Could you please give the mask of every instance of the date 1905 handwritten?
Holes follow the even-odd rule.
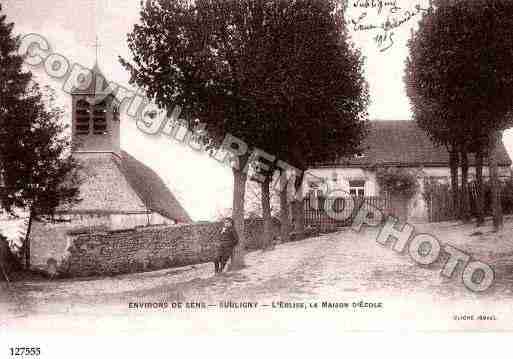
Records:
[[[363,11],[358,17],[351,19],[352,27],[353,31],[358,32],[367,32],[376,31],[373,35],[373,39],[380,51],[383,52],[391,48],[394,44],[394,38],[396,29],[407,23],[420,14],[429,10],[422,7],[418,4],[411,8],[406,10],[402,10],[395,1],[386,1],[360,0],[353,3],[354,7],[377,10],[378,19],[371,20],[368,11]],[[389,9],[383,13],[383,8]]]

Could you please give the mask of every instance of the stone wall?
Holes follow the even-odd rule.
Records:
[[[69,221],[65,221],[52,223],[33,221],[30,237],[30,258],[31,268],[37,270],[46,270],[49,258],[61,263],[69,254],[68,250],[70,247],[72,238],[68,233],[72,230],[84,230],[89,229],[93,231],[110,228],[110,215],[75,215]]]
[[[110,275],[160,269],[209,262],[214,259],[218,244],[222,223],[201,223],[170,226],[159,226],[141,227],[129,230],[105,231],[98,229],[94,231],[86,230],[70,230],[63,237],[50,239],[52,246],[57,246],[58,251],[43,249],[49,247],[40,244],[32,246],[32,257],[38,257],[39,263],[47,265],[40,265],[36,268],[50,273],[56,265],[58,274],[62,276],[72,276]],[[261,244],[261,236],[263,229],[263,223],[261,219],[255,219],[246,221],[246,247],[250,250],[259,248]],[[273,235],[279,235],[279,222],[275,221],[273,225]],[[41,236],[38,241],[46,241]],[[52,257],[56,252],[58,257]]]

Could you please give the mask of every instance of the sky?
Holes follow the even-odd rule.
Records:
[[[129,76],[118,60],[118,56],[131,59],[126,39],[127,34],[139,20],[140,0],[54,0],[50,2],[38,0],[2,0],[2,6],[10,21],[15,23],[15,34],[37,33],[48,40],[52,51],[63,55],[72,62],[92,69],[96,59],[96,36],[99,40],[98,63],[106,79],[128,87]],[[403,82],[404,66],[407,55],[406,42],[420,17],[414,6],[427,7],[428,0],[395,0],[396,9],[394,13],[390,5],[380,9],[366,6],[366,2],[372,6],[372,0],[350,0],[347,14],[352,40],[365,57],[365,76],[369,86],[371,101],[368,111],[370,120],[411,120],[411,113]],[[138,130],[135,122],[126,116],[121,116],[121,144],[122,148],[156,171],[182,203],[194,220],[213,219],[231,207],[233,178],[230,170],[207,156],[166,138],[147,135]],[[66,121],[71,122],[70,109],[71,105],[70,96],[62,91],[62,82],[54,81],[40,69],[31,69],[39,83],[48,84],[57,90],[59,103],[67,112]],[[387,32],[375,29],[361,30],[371,25],[382,24],[387,18],[400,20],[402,24]],[[513,131],[505,131],[504,142],[511,156],[513,152]],[[390,3],[394,0],[383,0],[382,3]],[[383,36],[380,44],[376,36]]]

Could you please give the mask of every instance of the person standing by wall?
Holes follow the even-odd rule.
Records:
[[[234,248],[238,243],[239,241],[237,233],[234,227],[233,218],[226,218],[223,222],[223,228],[221,232],[219,245],[218,249],[214,263],[215,267],[215,273],[217,274],[222,272],[228,261],[232,257]]]

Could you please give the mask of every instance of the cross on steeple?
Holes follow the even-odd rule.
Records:
[[[99,49],[101,46],[98,39],[98,36],[96,36],[95,43],[96,44],[92,46],[95,47],[96,53],[96,57],[95,62],[97,65],[98,61],[98,57]]]

